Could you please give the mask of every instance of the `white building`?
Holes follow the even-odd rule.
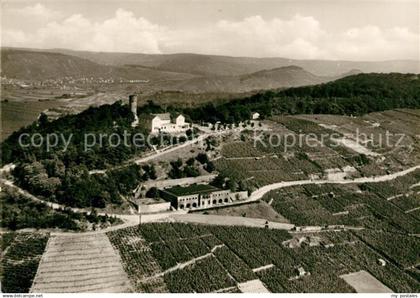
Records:
[[[245,200],[248,198],[248,191],[243,191],[233,192],[229,190],[223,190],[207,184],[195,184],[185,187],[177,186],[166,189],[161,189],[160,193],[162,197],[171,202],[172,206],[177,210],[181,210],[199,208],[211,208],[228,204],[238,201]]]
[[[253,114],[252,112],[252,120],[256,120],[259,119],[260,115],[258,112],[254,112]]]
[[[189,123],[185,122],[185,118],[184,116],[180,114],[174,118],[171,118],[171,115],[168,113],[165,113],[161,114],[155,114],[151,122],[151,132],[152,134],[156,134],[161,132],[172,133],[179,133],[184,132],[190,127]]]

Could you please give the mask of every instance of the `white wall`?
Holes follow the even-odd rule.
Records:
[[[165,203],[160,203],[145,205],[141,205],[140,208],[141,213],[153,213],[166,211],[170,210],[171,203],[169,202],[163,202]]]

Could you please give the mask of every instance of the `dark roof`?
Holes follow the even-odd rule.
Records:
[[[166,192],[176,196],[181,196],[197,194],[204,193],[208,193],[213,192],[221,190],[211,185],[201,184],[194,184],[186,187],[176,186],[171,188],[165,189],[163,190]]]

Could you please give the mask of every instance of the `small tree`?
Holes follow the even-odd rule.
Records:
[[[206,164],[205,169],[206,171],[210,173],[211,173],[216,169],[214,163],[210,161]]]
[[[193,166],[195,161],[195,159],[193,158],[189,158],[186,162],[187,165],[189,166]]]
[[[209,159],[208,161],[208,157],[206,153],[199,153],[196,158],[201,164],[203,164],[208,163]]]
[[[159,190],[155,187],[151,187],[146,193],[146,197],[153,198],[158,198],[159,196]]]

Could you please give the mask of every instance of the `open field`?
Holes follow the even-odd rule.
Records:
[[[257,218],[253,218],[241,216],[229,216],[206,214],[201,214],[193,213],[191,214],[182,214],[170,216],[170,219],[177,222],[199,224],[213,225],[228,226],[237,226],[254,227],[263,228],[267,222],[267,219]],[[295,225],[283,222],[273,222],[269,221],[269,226],[274,229],[289,230],[293,228]]]
[[[7,102],[3,101],[0,103],[1,113],[1,126],[2,132],[0,141],[2,141],[6,138],[12,133],[20,128],[30,124],[36,120],[41,112],[47,109],[57,107],[64,104],[63,103],[55,100],[47,100],[43,101],[30,101],[26,102],[16,101],[11,101]]]
[[[131,286],[129,281],[121,266],[119,255],[114,250],[105,234],[80,235],[74,234],[59,236],[52,236],[49,241],[30,292],[41,293],[49,293],[47,292],[60,293],[93,292],[131,292]]]
[[[235,227],[173,223],[163,223],[159,224],[148,224],[107,233],[113,243],[121,253],[124,266],[131,280],[136,280],[143,290],[148,292],[161,291],[166,287],[170,292],[241,292],[241,286],[255,280],[261,280],[263,286],[271,292],[356,292],[355,288],[346,283],[340,276],[362,270],[369,271],[371,275],[393,291],[400,292],[419,292],[420,283],[412,277],[402,268],[390,262],[384,267],[377,263],[378,257],[388,260],[386,256],[367,245],[351,232],[327,232],[301,235],[297,234],[293,237],[312,237],[318,240],[312,244],[291,248],[285,245],[285,241],[290,240],[292,236],[285,231],[257,228]],[[303,276],[298,276],[297,267],[302,267],[308,273]]]
[[[248,281],[243,283],[240,283],[238,286],[239,290],[244,293],[270,293],[269,291],[259,279],[255,279],[255,280]]]
[[[359,293],[390,293],[392,292],[389,288],[385,286],[375,278],[369,273],[363,270],[361,271],[339,276],[343,279]]]

